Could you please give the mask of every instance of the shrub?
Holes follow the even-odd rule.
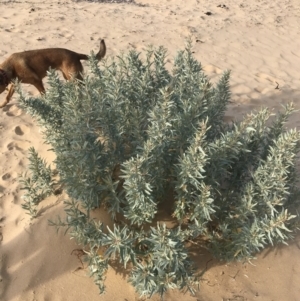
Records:
[[[260,250],[273,243],[286,243],[298,226],[298,219],[295,215],[299,194],[296,170],[296,155],[299,150],[299,132],[295,130],[286,130],[284,125],[293,108],[290,104],[274,118],[268,108],[249,114],[240,122],[224,123],[224,113],[230,100],[229,71],[224,73],[217,84],[213,86],[203,72],[201,66],[193,57],[190,42],[184,51],[178,52],[171,73],[166,67],[166,50],[162,47],[155,49],[149,48],[143,61],[135,51],[103,63],[100,70],[92,53],[90,62],[92,75],[84,77],[83,83],[62,82],[53,71],[48,72],[50,88],[42,98],[27,98],[19,91],[21,104],[43,126],[45,139],[52,147],[56,155],[55,163],[62,183],[70,198],[65,203],[66,219],[51,224],[68,227],[71,236],[85,247],[90,271],[101,291],[105,290],[104,281],[109,262],[116,259],[130,270],[129,280],[140,295],[149,297],[156,293],[162,295],[170,288],[187,289],[193,292],[199,281],[189,254],[187,241],[202,242],[216,257],[227,261],[251,259]],[[103,221],[91,218],[91,211],[100,206],[106,209],[115,223],[110,229]]]
[[[21,190],[22,189],[27,192],[23,195],[24,202],[22,205],[23,209],[29,211],[27,212],[32,218],[36,218],[38,214],[37,207],[40,202],[46,197],[50,195],[54,192],[54,187],[55,183],[53,180],[53,173],[51,170],[50,166],[47,166],[45,160],[39,157],[34,147],[28,149],[29,155],[28,157],[29,161],[29,166],[30,174],[24,173],[26,174],[21,175],[19,180],[22,186]]]

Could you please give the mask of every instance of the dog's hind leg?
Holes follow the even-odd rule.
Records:
[[[64,78],[67,80],[71,80],[76,79],[80,80],[84,79],[82,77],[83,67],[80,61],[75,62],[75,61],[73,62],[64,64],[63,68],[60,69],[62,73]]]

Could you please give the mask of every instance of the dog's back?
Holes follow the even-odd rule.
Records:
[[[78,69],[79,64],[81,65],[80,60],[84,60],[88,59],[88,56],[84,54],[80,54],[70,50],[62,48],[45,48],[47,49],[31,50],[12,54],[8,59],[14,62],[15,69],[21,69],[28,68],[35,72],[40,79],[46,76],[47,71],[49,68],[63,71],[64,69],[72,67]],[[83,71],[80,66],[78,71]],[[14,70],[18,73],[18,70]]]

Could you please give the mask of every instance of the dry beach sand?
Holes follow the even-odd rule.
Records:
[[[279,110],[282,105],[294,100],[296,108],[300,109],[300,0],[223,0],[168,0],[138,0],[134,3],[87,2],[59,1],[55,0],[11,1],[0,0],[0,48],[1,62],[14,52],[38,48],[61,47],[85,53],[98,49],[99,38],[104,38],[107,44],[107,56],[134,48],[141,52],[148,44],[162,45],[168,48],[170,61],[178,50],[183,48],[187,37],[192,36],[194,55],[203,65],[206,72],[214,82],[225,69],[231,69],[232,102],[226,114],[227,119],[239,118],[244,114],[263,105]],[[70,253],[79,246],[61,231],[57,234],[54,228],[48,226],[47,219],[53,219],[63,212],[63,196],[49,198],[40,204],[41,216],[32,222],[21,207],[22,201],[18,175],[26,170],[28,147],[33,146],[50,163],[54,157],[47,150],[36,123],[18,107],[16,95],[10,104],[0,111],[0,301],[37,301],[79,300],[128,301],[139,300],[133,289],[126,281],[124,271],[117,266],[109,269],[107,277],[107,293],[103,296],[98,296],[98,289],[86,274],[86,270],[75,270],[82,265],[77,257]],[[267,249],[252,264],[232,263],[228,264],[220,263],[202,250],[193,254],[199,269],[207,268],[198,293],[194,296],[172,292],[167,294],[166,300],[201,301],[235,300],[300,301],[300,237],[288,245]],[[293,115],[288,126],[300,128],[299,112]],[[38,94],[34,87],[22,85],[27,94]],[[0,94],[0,102],[4,100],[5,94]]]

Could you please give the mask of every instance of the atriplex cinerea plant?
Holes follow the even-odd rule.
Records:
[[[226,260],[242,260],[252,258],[257,252],[270,244],[287,242],[297,227],[298,185],[295,163],[299,147],[299,132],[295,130],[286,130],[284,124],[293,109],[292,105],[286,105],[283,111],[271,120],[271,113],[267,108],[245,116],[241,122],[224,123],[224,113],[230,100],[229,72],[224,73],[214,87],[203,72],[200,64],[193,58],[190,43],[185,50],[177,53],[171,73],[166,68],[166,50],[162,47],[148,50],[143,61],[135,50],[110,61],[105,61],[100,69],[91,55],[91,76],[85,76],[82,84],[61,81],[53,71],[49,72],[49,88],[44,97],[25,98],[20,91],[21,104],[43,127],[45,139],[52,147],[56,155],[55,164],[62,182],[70,199],[65,202],[66,220],[59,219],[56,225],[68,227],[71,236],[86,248],[90,271],[101,291],[105,290],[104,281],[109,262],[117,258],[126,268],[130,268],[129,280],[140,295],[149,297],[156,293],[162,295],[170,288],[187,289],[193,292],[198,282],[196,269],[189,257],[188,241],[201,241],[218,258]],[[109,226],[102,221],[91,218],[91,211],[100,206],[107,209],[113,221],[113,226]],[[157,216],[159,212],[166,222],[162,222]]]

